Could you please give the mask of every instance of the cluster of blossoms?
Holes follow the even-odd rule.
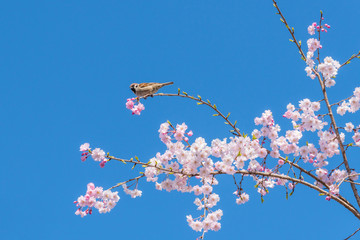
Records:
[[[85,143],[81,145],[80,148],[81,153],[82,151],[81,157],[82,155],[81,160],[82,161],[84,162],[89,156],[89,145],[90,147],[89,143]]]
[[[360,109],[360,87],[357,87],[353,92],[353,96],[347,101],[343,101],[339,106],[337,109],[337,113],[342,116],[347,112],[354,113]],[[360,125],[355,128],[353,124],[350,122],[351,123],[347,123],[346,122],[345,131],[350,132],[354,132],[354,135],[352,136],[353,142],[354,140],[355,145],[360,147],[360,135],[359,128],[360,130]]]
[[[169,123],[163,123],[160,128],[160,139],[166,144],[167,148],[164,154],[157,153],[155,158],[150,159],[150,165],[146,168],[145,173],[148,181],[157,182],[157,176],[163,172],[155,167],[168,168],[175,170],[181,169],[182,173],[188,175],[194,175],[199,174],[200,177],[207,182],[213,181],[212,186],[215,182],[211,173],[216,170],[228,174],[234,174],[237,169],[244,169],[245,161],[249,160],[253,160],[258,157],[264,158],[267,154],[266,149],[261,147],[258,139],[251,140],[249,136],[243,137],[231,137],[229,142],[225,139],[216,139],[212,141],[211,146],[208,146],[204,138],[200,137],[196,138],[193,144],[189,145],[184,144],[176,138],[172,139],[173,131],[168,131]],[[175,179],[176,183],[172,184],[172,191],[176,189],[182,181],[181,179]],[[214,162],[210,157],[221,158],[221,161]],[[203,193],[201,189],[195,187],[194,191]],[[252,163],[250,168],[256,165],[256,163]],[[180,188],[179,190],[187,190],[187,188]],[[167,189],[170,183],[166,183]]]
[[[322,73],[323,76],[325,80],[325,85],[328,87],[334,86],[335,84],[335,80],[331,78],[333,78],[337,75],[340,64],[338,61],[334,60],[330,57],[325,57],[324,62],[318,65],[318,69],[320,73]]]
[[[299,102],[299,108],[300,109],[296,110],[294,105],[290,104],[287,105],[287,112],[282,116],[284,117],[292,120],[293,125],[294,129],[297,129],[301,131],[309,131],[313,132],[318,130],[322,130],[325,125],[327,125],[327,122],[324,122],[317,117],[314,113],[320,110],[320,103],[318,102],[312,102],[308,99],[304,99],[300,101]],[[300,119],[302,121],[298,123],[297,123]]]
[[[186,133],[187,127],[185,123],[176,126],[176,129],[170,130],[170,123],[164,123],[160,125],[159,136],[162,142],[168,147],[164,154],[157,153],[156,156],[149,161],[149,165],[145,170],[145,175],[148,181],[155,182],[156,189],[170,191],[174,190],[182,192],[192,192],[196,195],[203,195],[203,199],[196,198],[194,203],[199,210],[206,208],[209,212],[220,200],[219,194],[213,193],[213,186],[218,184],[218,182],[212,173],[216,171],[228,174],[235,174],[236,169],[243,169],[246,161],[250,159],[255,159],[260,154],[263,158],[266,154],[265,149],[261,148],[258,140],[252,140],[248,137],[239,137],[231,138],[229,144],[226,139],[221,140],[217,139],[212,141],[211,146],[208,146],[203,137],[196,138],[193,144],[188,144],[188,138],[184,135],[193,136],[192,131]],[[200,218],[195,221],[192,216],[188,216],[188,222],[190,227],[197,231],[219,230],[221,226],[219,221],[221,217],[213,218],[223,211],[218,210]],[[158,174],[167,173],[168,168],[173,172],[174,179],[167,178],[159,183]],[[238,204],[247,202],[250,199],[246,193],[240,193],[236,201]],[[189,178],[193,175],[197,175],[202,185],[190,185]],[[209,156],[221,158],[221,161],[214,162]],[[260,165],[255,160],[248,166]]]
[[[109,161],[106,159],[106,155],[104,151],[99,148],[96,148],[93,150],[90,149],[90,145],[89,143],[85,143],[80,146],[80,150],[82,153],[82,155],[81,160],[84,161],[86,160],[90,153],[92,158],[96,161],[100,161],[100,167],[104,167],[106,162]]]
[[[140,115],[141,111],[143,111],[145,108],[143,104],[139,102],[138,102],[137,106],[134,102],[135,99],[136,101],[136,98],[128,98],[126,104],[126,108],[131,110],[133,115],[136,114],[136,115]]]
[[[171,125],[167,122],[160,125],[159,134],[160,140],[164,143],[166,144],[171,142],[172,138],[172,136],[178,141],[182,141],[183,139],[186,143],[189,140],[187,136],[191,137],[193,134],[192,130],[187,133],[186,132],[187,128],[188,128],[186,124],[184,123],[180,125],[178,123],[175,130],[174,127],[171,131],[170,126]]]
[[[324,26],[317,25],[316,21],[315,23],[314,21],[309,27],[308,25],[308,30],[307,28],[309,34],[312,35],[316,34],[315,33],[315,30],[325,32],[327,32],[327,29],[325,28],[330,28],[330,25],[326,24],[324,24]]]
[[[346,123],[346,125],[344,129],[346,130],[344,131],[350,132],[354,131],[355,132],[352,138],[353,139],[356,146],[360,146],[360,132],[359,134],[360,125],[355,129],[353,124],[350,122],[348,123]]]
[[[239,191],[236,191],[232,194],[235,194],[238,198],[236,199],[236,203],[240,205],[241,204],[243,204],[249,201],[249,195],[245,193],[243,193],[239,194]]]
[[[338,72],[340,65],[338,61],[334,60],[330,57],[325,57],[324,62],[319,64],[317,68],[319,72],[324,76],[325,82],[326,87],[330,87],[335,85],[335,80],[332,78],[335,78]],[[315,50],[323,48],[322,47],[320,43],[320,41],[314,38],[310,38],[307,42],[308,50],[306,58],[306,62],[307,66],[305,70],[308,76],[312,79],[313,79],[317,76],[313,73],[314,66],[315,68],[315,63],[313,59]],[[327,32],[327,31],[324,27],[320,26],[319,26],[315,23],[314,23],[308,27],[308,32],[311,36],[315,34],[315,29],[318,31],[323,31]],[[330,28],[331,27],[327,24],[323,24],[326,28]]]
[[[142,193],[142,191],[137,189],[137,188],[133,190],[128,189],[126,185],[127,184],[123,184],[123,188],[125,193],[131,196],[132,198],[141,197]]]
[[[342,116],[347,112],[354,113],[360,109],[360,87],[357,87],[353,92],[353,96],[347,101],[343,101],[339,107],[337,109],[337,113]]]
[[[357,130],[357,133],[356,131],[353,137],[352,137],[356,145],[356,146],[360,147],[360,134]],[[360,126],[358,127],[359,129],[360,127]]]
[[[340,153],[339,146],[335,133],[331,128],[328,130],[323,130],[323,127],[328,123],[322,121],[315,116],[314,112],[320,110],[320,106],[319,102],[312,102],[308,99],[305,99],[299,102],[299,110],[295,110],[295,108],[291,103],[287,107],[288,111],[283,116],[294,121],[293,122],[294,128],[303,131],[316,131],[319,138],[319,148],[316,148],[313,143],[308,143],[304,146],[300,147],[297,152],[293,152],[295,156],[300,156],[305,163],[308,162],[313,164],[317,168],[316,173],[319,179],[329,187],[329,191],[331,195],[338,196],[340,184],[346,179],[348,178],[354,181],[358,179],[356,171],[352,171],[350,175],[344,170],[337,169],[331,172],[330,174],[327,169],[321,168],[328,165],[328,161],[324,160],[339,154]],[[353,138],[356,145],[360,146],[360,135],[356,130]],[[354,131],[354,125],[351,123],[347,123],[344,129],[348,132]],[[345,133],[340,133],[341,142],[345,141]],[[322,187],[324,186],[319,182],[315,182],[315,185]],[[356,94],[360,95],[360,88],[356,88]],[[330,200],[332,196],[327,196],[326,199]],[[300,120],[301,118],[301,123],[295,123]],[[354,95],[356,97],[355,92]]]
[[[355,129],[354,130],[354,125],[350,122],[348,123],[346,123],[346,125],[344,129],[346,130],[344,131],[350,132],[354,131],[354,134],[352,138],[354,141],[355,145],[360,147],[360,135],[359,128],[360,130],[360,125]]]
[[[202,231],[202,230],[206,232],[209,230],[217,231],[220,230],[221,226],[221,224],[217,221],[220,221],[223,214],[222,210],[218,210],[208,214],[204,219],[203,221],[198,220],[194,220],[191,215],[186,216],[189,226],[195,231]]]
[[[299,110],[295,110],[294,105],[288,103],[287,109],[288,109],[284,116],[285,117],[292,120],[295,133],[297,137],[293,138],[292,139],[288,137],[288,132],[293,132],[287,131],[286,137],[288,141],[296,144],[300,139],[302,135],[301,132],[307,131],[318,132],[319,141],[319,145],[320,149],[317,149],[312,143],[308,143],[304,146],[300,147],[296,146],[297,145],[293,146],[294,151],[290,153],[292,153],[296,156],[300,155],[304,162],[308,162],[312,164],[316,167],[322,167],[328,165],[328,163],[325,159],[333,157],[334,154],[339,154],[339,143],[337,142],[336,135],[331,129],[327,130],[322,130],[328,123],[321,120],[315,115],[315,111],[320,110],[320,102],[312,102],[308,99],[304,99],[299,102]],[[345,135],[342,132],[341,137],[343,141],[345,136]],[[285,154],[290,151],[284,151]],[[302,121],[297,123],[300,119]]]
[[[253,130],[251,136],[244,135],[222,139],[215,139],[209,144],[201,137],[196,138],[191,145],[188,138],[194,136],[185,123],[179,124],[175,127],[168,122],[161,124],[158,131],[160,140],[166,145],[166,149],[162,154],[158,152],[148,163],[134,162],[135,164],[142,164],[145,169],[144,174],[114,187],[122,185],[124,192],[133,198],[141,197],[142,193],[137,187],[131,191],[125,183],[144,177],[149,182],[153,182],[157,190],[175,191],[192,193],[196,196],[194,202],[198,210],[203,210],[204,214],[194,219],[191,215],[185,216],[189,225],[194,231],[218,231],[221,227],[220,221],[223,214],[222,209],[212,210],[220,200],[220,196],[214,192],[214,186],[218,185],[217,175],[224,174],[233,175],[236,184],[235,174],[239,174],[243,177],[249,176],[256,182],[255,186],[262,199],[275,186],[283,186],[287,189],[294,189],[303,172],[308,173],[298,166],[300,170],[300,176],[296,176],[293,166],[296,158],[315,167],[315,185],[326,190],[326,200],[340,196],[340,185],[348,179],[354,181],[358,180],[358,173],[354,171],[339,170],[340,166],[330,171],[324,168],[329,164],[329,159],[340,154],[339,145],[345,142],[345,134],[340,132],[340,140],[331,127],[324,129],[329,123],[315,113],[320,110],[320,102],[313,102],[308,99],[304,99],[299,102],[297,109],[292,103],[287,105],[287,111],[282,116],[292,121],[292,129],[286,131],[284,135],[280,135],[280,126],[275,123],[271,110],[266,110],[260,117],[256,117],[253,122],[261,128]],[[74,202],[79,209],[74,214],[82,216],[92,213],[93,208],[98,209],[100,213],[110,212],[119,200],[118,192],[104,191],[102,187],[96,187],[89,182],[85,196],[81,196]],[[327,57],[317,67],[313,59],[315,51],[322,48],[320,41],[311,37],[307,42],[308,48],[305,71],[310,78],[315,79],[316,70],[323,75],[326,87],[330,87],[336,85],[334,79],[340,66],[339,62]],[[91,151],[89,143],[85,143],[79,147],[82,154],[81,160],[84,161],[90,156],[103,167],[111,157],[98,147]],[[338,115],[343,115],[347,112],[357,112],[360,108],[360,87],[357,87],[350,99],[342,101],[337,110]],[[249,201],[249,195],[241,188],[242,180],[234,193],[236,197],[235,202],[240,205]],[[355,145],[360,146],[360,124],[356,129],[350,121],[343,129],[347,132],[354,133],[353,138]],[[128,98],[126,104],[126,108],[131,110],[133,114],[139,115],[144,108],[143,103],[134,104],[135,98]],[[318,144],[308,143],[301,145],[300,143],[306,131],[317,132]],[[320,31],[327,32],[328,25],[320,26],[314,23],[307,28],[310,35]],[[290,165],[286,174],[280,173],[286,163]],[[287,157],[291,154],[295,157],[291,164]],[[292,180],[289,176],[290,168],[295,176]],[[163,178],[159,178],[161,174],[167,175]],[[281,154],[287,155],[285,159]]]
[[[78,197],[77,201],[74,201],[74,202],[78,208],[79,207],[75,213],[77,215],[81,215],[79,216],[83,217],[89,214],[92,214],[92,209],[94,208],[98,209],[99,213],[105,213],[110,212],[112,208],[114,208],[117,202],[119,201],[120,197],[118,196],[118,192],[112,192],[108,190],[103,191],[103,187],[95,187],[94,183],[89,183],[87,186],[87,190],[85,196],[81,195],[83,196]],[[83,209],[86,208],[85,210]]]
[[[194,202],[199,211],[204,208],[209,209],[215,206],[221,198],[217,194],[213,193],[213,186],[218,184],[214,173],[230,174],[233,175],[239,170],[246,170],[250,172],[261,171],[268,173],[273,172],[255,159],[257,158],[265,158],[267,154],[267,150],[261,146],[258,138],[272,134],[270,128],[274,128],[276,133],[276,139],[279,126],[275,125],[270,111],[266,111],[261,118],[256,118],[254,122],[267,126],[260,131],[256,129],[253,133],[253,139],[247,136],[232,137],[228,140],[215,139],[211,142],[211,146],[208,146],[204,138],[199,137],[195,139],[194,143],[189,146],[188,141],[184,136],[187,127],[184,123],[181,125],[177,125],[176,130],[171,131],[169,122],[161,124],[159,131],[159,136],[162,142],[167,146],[167,150],[163,154],[157,153],[155,157],[150,160],[148,165],[145,170],[145,175],[148,181],[154,182],[157,189],[170,191],[174,190],[182,192],[192,192],[196,195],[204,194],[202,200],[196,198]],[[276,185],[285,185],[287,180],[279,179],[271,177],[265,179],[254,177],[258,187],[258,192],[262,195],[267,194],[268,188],[272,188]],[[214,223],[210,224],[205,216],[195,221],[193,221],[191,216],[187,219],[191,228],[198,231],[202,230],[217,230],[217,226],[221,226]],[[243,204],[249,200],[249,195],[243,192],[236,192],[236,204]],[[197,175],[202,185],[190,186],[189,177]],[[167,173],[169,169],[173,172],[173,180],[169,176],[160,182],[158,176],[163,173]],[[288,132],[288,137],[294,141],[300,137]],[[214,162],[211,156],[221,160]],[[292,189],[293,185],[289,183],[289,188]],[[249,161],[247,167],[245,167],[246,161]],[[177,134],[178,130],[182,133]],[[181,141],[185,141],[186,145]]]
[[[329,186],[329,190],[330,194],[335,196],[339,196],[340,186],[344,180],[348,178],[353,181],[354,181],[358,180],[358,176],[357,172],[353,171],[352,171],[350,175],[344,170],[335,169],[330,175],[327,170],[322,168],[318,168],[315,173],[322,182]],[[323,185],[319,182],[314,183],[319,187],[323,187]],[[330,200],[332,196],[328,196],[327,195],[326,200]]]
[[[339,146],[335,134],[331,129],[327,130],[322,129],[328,124],[316,117],[315,112],[320,110],[320,103],[305,99],[300,101],[298,110],[293,104],[288,105],[284,117],[292,120],[293,130],[287,130],[284,136],[280,136],[280,126],[274,123],[272,112],[268,110],[254,120],[256,125],[262,125],[261,129],[255,129],[252,133],[252,137],[246,136],[238,136],[227,139],[214,139],[209,147],[203,137],[197,137],[191,145],[188,138],[193,135],[192,131],[187,131],[188,127],[185,123],[177,124],[175,128],[168,122],[161,124],[159,131],[159,139],[168,147],[163,154],[159,153],[149,161],[145,167],[144,174],[148,182],[154,182],[156,189],[169,191],[192,192],[195,196],[202,195],[202,199],[196,197],[194,202],[198,210],[206,209],[206,213],[195,219],[190,215],[186,217],[189,225],[194,231],[218,231],[221,227],[220,221],[222,214],[221,208],[214,211],[210,210],[220,201],[220,196],[213,192],[213,186],[218,184],[216,174],[227,174],[232,175],[245,171],[254,179],[258,191],[261,196],[268,194],[270,189],[278,185],[293,189],[296,185],[283,178],[269,177],[259,177],[251,172],[273,173],[286,177],[278,171],[286,160],[279,159],[282,153],[298,156],[305,162],[309,162],[317,168],[316,174],[321,181],[329,186],[331,195],[338,196],[340,184],[347,178],[357,180],[356,172],[352,171],[352,178],[343,170],[335,170],[330,175],[324,167],[329,164],[325,159],[330,158],[339,153]],[[80,207],[75,213],[82,216],[91,213],[91,208],[95,207],[102,213],[107,212],[116,205],[117,193],[102,192],[102,188],[96,188],[90,184],[87,194],[78,198],[76,204]],[[313,143],[308,143],[304,146],[299,146],[299,142],[303,136],[303,131],[318,131],[319,146],[317,149]],[[89,143],[80,146],[80,151],[90,153],[94,161],[107,161],[105,152],[98,148],[91,150]],[[243,204],[249,201],[249,195],[241,190],[234,191],[237,204]],[[130,190],[123,184],[124,192],[133,198],[141,196],[142,192],[138,189]],[[258,162],[259,158],[265,160],[269,154],[273,158],[278,160],[271,162]],[[347,123],[345,130],[354,131],[353,123]],[[199,180],[200,184],[191,184],[190,179],[194,176]],[[269,140],[270,152],[263,146],[265,140]],[[160,174],[166,174],[165,179],[159,180]],[[319,187],[323,187],[320,182],[315,182]],[[345,134],[341,134],[342,142]],[[81,209],[85,207],[89,207],[85,211]],[[330,195],[325,198],[330,201]],[[274,168],[268,168],[271,164]],[[100,201],[95,200],[100,197]]]
[[[144,174],[148,182],[154,182],[156,189],[169,191],[192,192],[196,196],[203,195],[202,199],[196,198],[194,202],[198,210],[206,209],[207,214],[202,215],[194,220],[191,215],[187,216],[189,226],[196,231],[220,230],[221,226],[220,221],[222,213],[220,209],[214,211],[210,210],[220,201],[220,196],[213,192],[213,186],[218,184],[216,174],[226,174],[233,175],[246,170],[256,183],[257,190],[262,197],[268,194],[270,189],[278,185],[293,189],[295,184],[283,178],[269,177],[263,177],[250,174],[254,172],[274,173],[286,177],[278,170],[284,165],[286,160],[280,159],[282,153],[287,155],[292,154],[301,158],[304,162],[308,162],[317,168],[316,174],[321,181],[330,187],[329,194],[336,196],[339,194],[339,188],[342,181],[347,178],[354,180],[358,177],[350,178],[345,170],[335,170],[330,174],[323,167],[328,165],[327,159],[339,153],[339,144],[333,131],[323,129],[328,123],[318,118],[314,113],[320,110],[320,103],[305,99],[300,101],[298,110],[293,104],[288,104],[284,117],[292,120],[293,130],[287,130],[284,136],[280,135],[280,126],[274,122],[272,112],[268,110],[254,120],[255,124],[263,127],[253,130],[252,136],[239,136],[222,139],[213,139],[209,146],[203,137],[197,137],[191,145],[188,138],[193,135],[185,123],[179,124],[174,127],[168,122],[161,124],[158,132],[160,140],[168,147],[163,154],[159,153],[149,161],[145,167]],[[102,188],[97,188],[96,195],[91,192],[85,196],[81,196],[76,203],[80,207],[76,213],[83,216],[91,212],[91,207],[98,208],[100,212],[106,212],[114,206],[114,201],[109,201],[108,195],[101,195]],[[79,148],[86,160],[90,154],[95,161],[107,162],[106,152],[98,148],[91,150],[89,144],[85,143]],[[319,139],[318,147],[310,143],[300,147],[299,143],[305,131],[317,131]],[[242,190],[234,192],[237,204],[243,204],[249,201],[249,195]],[[123,184],[124,192],[133,198],[141,196],[142,192],[138,189],[130,190]],[[353,123],[348,123],[345,129],[349,132],[354,131]],[[192,184],[189,179],[195,176],[201,184]],[[268,154],[277,161],[266,163]],[[270,152],[264,146],[265,140],[269,141]],[[96,204],[96,198],[101,198],[103,204]],[[159,180],[160,174],[166,174],[166,179]],[[356,91],[356,98],[360,91],[359,87]],[[322,188],[320,181],[315,184]],[[90,207],[82,212],[82,207]],[[344,142],[344,134],[342,133],[341,138]],[[91,186],[87,189],[94,190]],[[325,198],[330,200],[331,196]],[[274,168],[269,168],[272,164]],[[258,161],[259,158],[264,161]]]

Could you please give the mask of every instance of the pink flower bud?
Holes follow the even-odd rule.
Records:
[[[101,161],[100,166],[102,169],[105,165],[106,161],[104,160],[105,161]]]

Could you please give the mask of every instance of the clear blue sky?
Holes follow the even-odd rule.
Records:
[[[212,100],[224,112],[232,111],[232,120],[237,119],[242,132],[251,132],[254,127],[253,119],[267,109],[272,109],[276,121],[286,130],[291,124],[281,117],[288,103],[295,103],[304,98],[321,99],[318,83],[309,79],[304,72],[304,62],[300,60],[297,50],[288,40],[290,36],[280,21],[270,0],[247,1],[88,1],[3,1],[0,11],[1,50],[0,67],[0,119],[2,163],[0,170],[1,206],[0,235],[3,240],[29,239],[195,239],[198,235],[187,226],[185,215],[198,216],[193,195],[156,191],[153,184],[142,181],[140,186],[144,197],[132,199],[120,190],[120,201],[110,214],[101,215],[96,213],[83,219],[74,215],[76,209],[73,202],[79,195],[84,194],[88,181],[107,188],[119,182],[135,176],[138,171],[130,171],[129,167],[112,161],[102,170],[95,161],[80,162],[79,145],[87,141],[94,147],[100,147],[118,157],[129,158],[135,155],[145,161],[165,149],[158,137],[157,131],[160,124],[168,120],[174,123],[186,122],[196,137],[202,136],[209,142],[215,138],[229,137],[228,129],[219,118],[213,118],[210,110],[187,100],[171,98],[153,98],[145,101],[145,110],[141,116],[133,116],[125,107],[126,98],[133,96],[128,86],[133,82],[174,81],[175,85],[165,88],[169,92],[177,92],[177,88]],[[334,201],[327,202],[315,192],[300,186],[290,199],[286,201],[283,189],[275,188],[262,204],[251,182],[247,185],[251,200],[248,204],[239,206],[235,203],[233,179],[224,177],[216,191],[222,196],[218,207],[223,209],[222,230],[208,234],[205,239],[343,239],[359,227],[359,221]],[[318,0],[294,1],[278,0],[279,5],[299,39],[305,43],[309,36],[306,31],[307,26],[318,19],[320,10],[324,11],[325,21],[333,27],[322,39],[323,57],[329,55],[342,62],[360,49],[359,21],[360,1],[352,0],[342,2]],[[360,63],[355,61],[351,65],[343,68],[339,73],[336,86],[329,93],[334,102],[350,95],[355,87],[359,85]],[[360,168],[357,154],[354,166]]]

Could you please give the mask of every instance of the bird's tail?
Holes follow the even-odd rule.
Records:
[[[162,86],[172,85],[174,82],[165,82],[167,83],[163,83]]]

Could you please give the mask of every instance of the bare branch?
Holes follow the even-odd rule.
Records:
[[[331,107],[335,105],[339,105],[343,102],[348,100],[354,96],[353,94],[352,96],[351,96],[336,103],[334,103],[330,105]]]
[[[360,50],[358,53],[353,55],[340,66],[339,69],[344,66],[350,63],[351,60],[360,56]]]
[[[152,95],[154,96],[163,96],[178,97],[187,98],[196,101],[202,105],[205,105],[211,108],[217,113],[216,116],[220,116],[225,120],[226,124],[230,125],[230,126],[234,129],[230,131],[235,133],[234,134],[238,136],[242,136],[242,135],[239,130],[236,126],[237,121],[236,120],[233,124],[228,118],[228,116],[223,115],[217,108],[217,107],[214,103],[213,105],[208,101],[209,102],[204,101],[200,98],[198,98],[191,96],[186,93],[182,94],[178,93],[179,94],[160,93],[159,93]],[[140,98],[146,98],[147,96],[143,97]]]
[[[111,190],[118,187],[123,185],[129,182],[136,180],[138,180],[144,177],[145,176],[144,174],[135,178],[131,179],[128,180],[117,184],[109,188],[108,190]]]
[[[355,232],[348,237],[343,240],[347,240],[357,233],[360,229],[359,227]]]
[[[285,18],[279,8],[275,0],[273,0],[274,6],[277,10],[279,15],[281,16],[281,20],[285,25],[292,37],[293,41],[296,45],[299,50],[299,52],[301,55],[304,61],[306,61],[306,57],[302,50],[301,46],[301,42],[297,41],[297,40],[294,34],[294,30],[291,28],[289,26]]]

